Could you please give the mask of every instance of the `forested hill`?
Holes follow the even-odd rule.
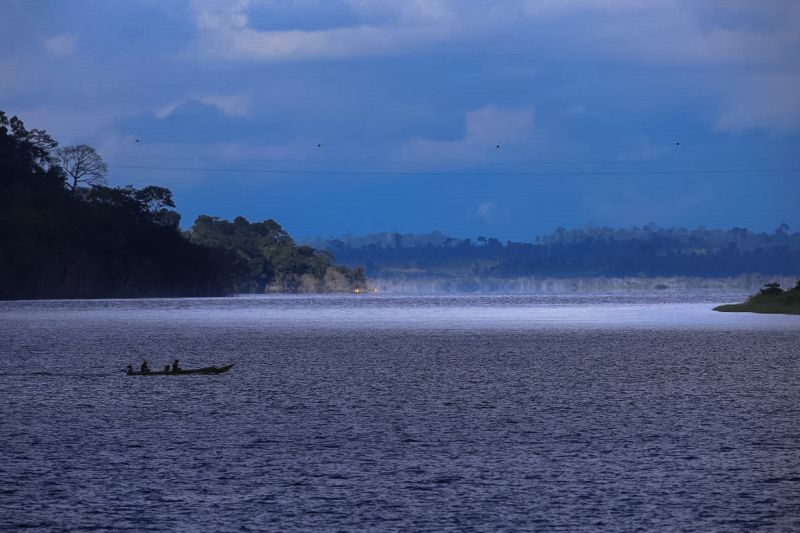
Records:
[[[572,277],[682,276],[705,277],[727,277],[753,273],[768,275],[800,275],[800,232],[791,233],[784,223],[772,233],[756,233],[740,227],[726,230],[659,228],[651,224],[642,228],[618,229],[592,226],[570,230],[561,228],[532,242],[501,242],[497,239],[480,237],[476,240],[451,238],[439,232],[420,235],[389,233],[315,241],[313,245],[329,250],[344,264],[364,265],[368,276],[381,278],[425,276],[488,278],[511,278],[523,276]]]
[[[43,130],[27,130],[23,122],[0,111],[0,299],[73,298],[222,295],[237,292],[295,292],[348,291],[366,287],[362,271],[333,265],[333,255],[296,244],[278,224],[271,220],[252,224],[240,217],[232,223],[201,215],[188,233],[181,233],[171,191],[159,186],[114,188],[106,186],[107,166],[93,148],[84,145],[62,148]]]

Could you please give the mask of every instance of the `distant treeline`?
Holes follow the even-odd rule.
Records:
[[[673,276],[696,277],[730,277],[751,273],[770,275],[800,275],[800,232],[790,233],[787,225],[783,224],[771,233],[758,233],[742,228],[723,230],[672,228],[661,228],[651,225],[629,229],[618,229],[592,226],[570,230],[559,228],[551,234],[537,238],[532,242],[502,242],[495,238],[455,239],[438,232],[420,235],[389,233],[332,239],[312,243],[333,253],[341,263],[363,265],[370,277],[411,279],[415,277],[484,278],[505,279],[526,276],[557,277],[666,277]]]
[[[240,217],[231,223],[207,216],[200,216],[188,232],[181,233],[171,191],[159,186],[110,188],[105,184],[106,165],[92,147],[84,145],[61,148],[44,130],[27,130],[21,120],[0,111],[0,299],[225,295],[235,292],[296,291],[340,291],[366,287],[363,271],[334,266],[332,254],[297,245],[274,220],[252,224]]]

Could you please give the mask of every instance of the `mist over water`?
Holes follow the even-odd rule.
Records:
[[[580,530],[683,529],[687,530],[800,529],[800,317],[714,313],[712,306],[742,300],[739,293],[390,297],[379,296],[259,297],[183,300],[109,300],[0,303],[0,389],[4,398],[0,471],[0,530],[27,527],[54,530],[101,528],[140,530],[377,529],[484,530],[490,528]],[[154,370],[178,357],[185,368],[236,362],[229,374],[214,376],[127,377],[124,368],[147,358]]]

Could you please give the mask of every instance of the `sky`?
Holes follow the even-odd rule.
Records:
[[[64,146],[84,143],[95,147],[109,165],[109,185],[162,185],[172,189],[185,228],[199,215],[277,220],[297,239],[386,231],[418,233],[439,230],[456,237],[490,236],[525,242],[560,227],[604,226],[739,227],[770,232],[783,222],[800,231],[800,4],[794,0],[426,0],[260,0],[196,1],[134,0],[123,2],[0,0],[0,109],[24,119],[27,127],[45,129]]]

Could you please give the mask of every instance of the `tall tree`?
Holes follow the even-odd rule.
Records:
[[[67,187],[74,192],[80,184],[92,186],[105,185],[108,167],[93,147],[82,144],[59,149],[56,154],[57,162],[63,170]]]

